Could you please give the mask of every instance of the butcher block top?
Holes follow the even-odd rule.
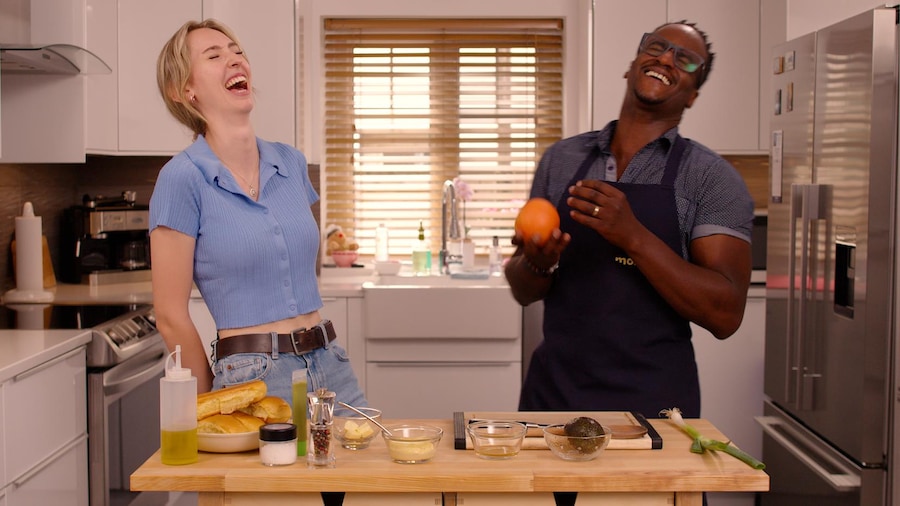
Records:
[[[131,490],[138,491],[259,492],[308,492],[331,491],[358,492],[542,492],[565,491],[603,492],[747,492],[768,490],[770,477],[763,471],[755,470],[729,455],[716,453],[695,454],[690,452],[691,439],[668,420],[649,420],[665,443],[660,450],[627,450],[605,451],[597,460],[585,462],[567,462],[556,457],[549,451],[523,451],[509,460],[483,460],[470,451],[454,449],[453,420],[385,420],[389,423],[425,423],[442,427],[444,432],[437,454],[430,462],[419,464],[399,464],[391,462],[383,439],[377,437],[367,449],[352,451],[336,446],[336,467],[329,469],[310,469],[302,456],[294,465],[271,467],[262,465],[257,451],[230,454],[200,453],[198,463],[180,466],[162,465],[158,451],[131,475]],[[725,436],[705,419],[687,420],[706,437],[726,440]]]

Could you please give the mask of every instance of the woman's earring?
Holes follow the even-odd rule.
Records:
[[[191,101],[189,102],[195,103],[196,101],[196,99],[194,95],[191,95],[189,100]]]

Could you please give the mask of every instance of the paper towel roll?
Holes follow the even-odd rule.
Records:
[[[52,300],[53,295],[43,289],[42,222],[40,217],[35,215],[31,202],[25,202],[21,216],[15,218],[16,262],[16,288],[4,294],[4,302],[43,302]]]
[[[31,202],[25,202],[21,216],[15,218],[16,260],[16,286],[18,290],[32,290],[36,291],[43,290],[43,267],[41,237],[42,233],[42,221],[40,216],[35,216]]]

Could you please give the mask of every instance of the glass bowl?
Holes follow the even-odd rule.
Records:
[[[466,426],[467,433],[472,442],[475,453],[479,457],[491,460],[507,459],[516,456],[521,449],[527,430],[524,424],[512,421],[500,421],[489,420],[471,422]]]
[[[348,409],[337,406],[334,409],[333,425],[334,429],[334,436],[344,449],[359,450],[369,447],[370,442],[382,431],[379,427],[364,417]],[[382,412],[378,409],[366,407],[357,408],[379,422],[381,422]]]
[[[403,424],[386,426],[391,432],[391,436],[382,430],[382,435],[388,448],[391,459],[395,462],[410,464],[427,462],[435,456],[443,431],[440,427],[425,425],[412,425]]]
[[[544,439],[552,453],[563,460],[574,461],[588,461],[597,458],[606,448],[612,436],[612,430],[603,425],[603,434],[598,436],[584,437],[571,436],[565,435],[564,424],[548,425],[543,430]]]

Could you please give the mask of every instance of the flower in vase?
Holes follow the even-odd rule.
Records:
[[[466,224],[466,202],[471,199],[474,194],[474,191],[469,184],[464,181],[459,177],[455,177],[453,181],[456,197],[463,202],[463,217],[462,219],[465,239],[469,237],[469,228]]]

